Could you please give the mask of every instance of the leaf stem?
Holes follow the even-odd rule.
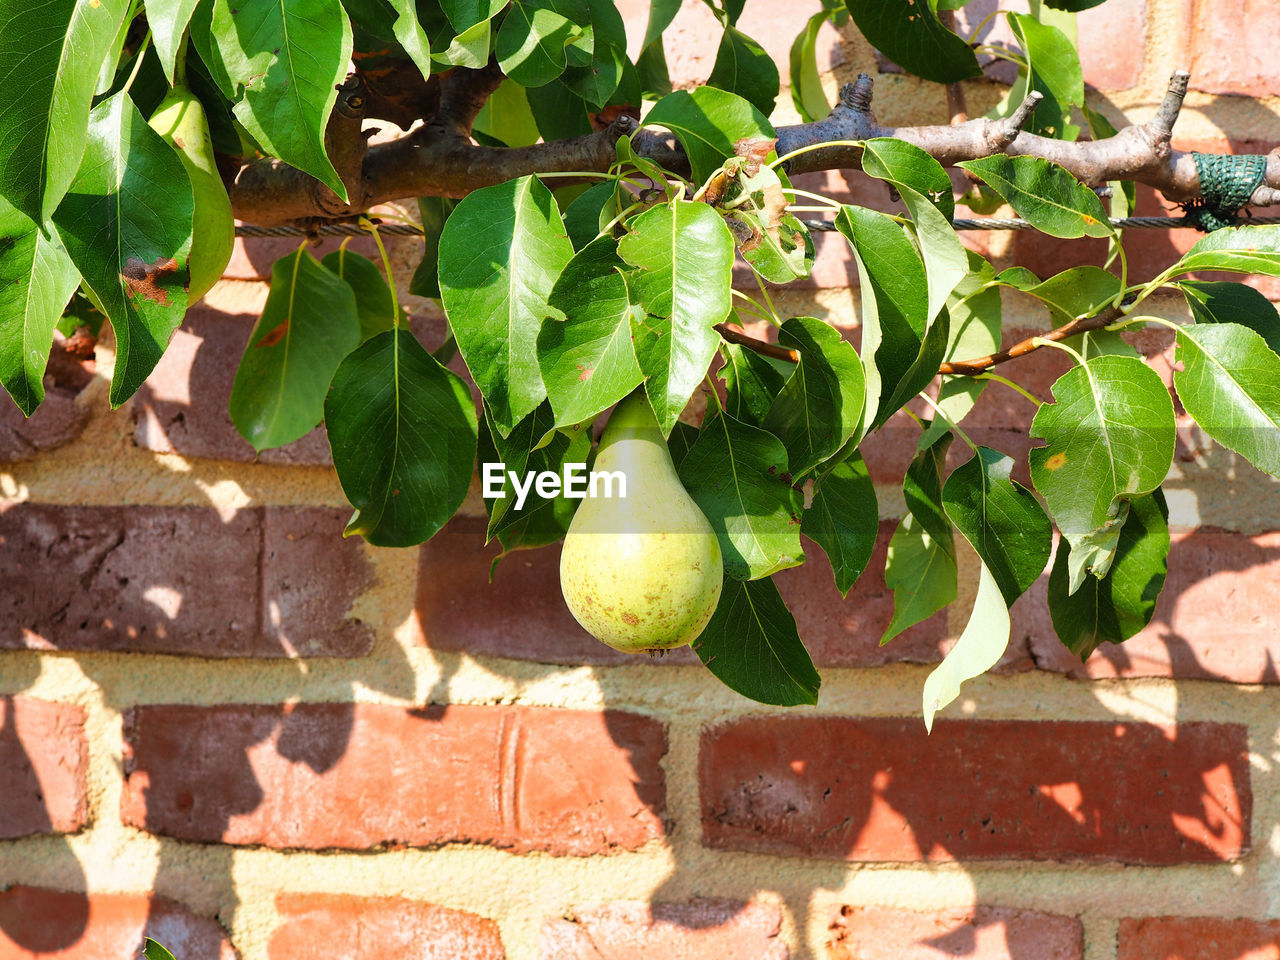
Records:
[[[962,441],[976,453],[978,449],[976,445],[949,415],[945,413],[937,401],[923,391],[917,395],[923,399]]]
[[[1077,351],[1059,340],[1042,337],[1033,337],[1032,342],[1037,346],[1051,346],[1067,353],[1073,357],[1081,366],[1085,365],[1086,361],[1084,357]]]
[[[399,330],[401,318],[401,309],[398,299],[394,275],[387,252],[376,225],[363,216],[358,221],[363,228],[369,230],[380,253],[391,296],[391,302],[393,317],[393,329]]]
[[[995,382],[1000,383],[1013,390],[1021,395],[1034,405],[1038,407],[1042,405],[1042,401],[1032,393],[1017,383],[1009,379],[989,371],[978,375],[975,379],[989,380]]]
[[[128,92],[132,84],[138,75],[142,62],[150,44],[152,35],[149,29],[136,53],[133,66],[129,75],[122,89],[122,92]]]

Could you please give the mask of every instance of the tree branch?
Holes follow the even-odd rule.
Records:
[[[363,167],[364,201],[343,205],[324,200],[311,179],[277,160],[258,160],[244,167],[230,191],[236,217],[265,226],[323,218],[349,218],[378,203],[420,196],[460,197],[471,191],[529,173],[579,171],[604,172],[616,159],[615,140],[634,131],[634,122],[624,115],[599,133],[514,149],[475,146],[466,138],[484,92],[495,88],[501,77],[490,67],[477,71],[453,71],[434,122],[398,140],[370,148]],[[1151,120],[1099,141],[1059,141],[1020,130],[1041,96],[1033,91],[1009,119],[974,119],[956,125],[881,127],[871,111],[872,81],[866,74],[842,88],[840,102],[824,120],[778,128],[777,150],[780,156],[804,147],[839,141],[893,136],[919,146],[945,166],[998,153],[1041,157],[1063,166],[1086,184],[1097,187],[1109,180],[1131,180],[1153,187],[1180,203],[1202,195],[1193,155],[1170,148],[1171,131],[1186,93],[1188,74],[1181,70],[1173,76],[1163,104]],[[861,153],[858,147],[832,146],[799,154],[787,164],[790,173],[860,167]],[[633,140],[636,151],[678,172],[688,170],[687,161],[672,135],[656,131],[642,131]],[[1264,182],[1251,198],[1254,205],[1280,204],[1280,151],[1279,147],[1269,156]]]
[[[939,375],[976,376],[997,365],[1028,354],[1042,347],[1044,341],[1060,341],[1072,336],[1104,328],[1122,318],[1125,314],[1117,308],[1110,308],[1095,316],[1079,318],[1047,333],[1028,338],[1002,351],[982,357],[959,361],[945,362],[940,365]],[[714,327],[726,341],[738,344],[762,355],[789,362],[799,362],[798,352],[770,342],[757,339],[721,323]]]

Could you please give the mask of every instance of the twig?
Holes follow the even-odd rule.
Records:
[[[945,84],[945,90],[951,126],[967,122],[968,116],[966,98],[962,82]],[[948,31],[955,32],[955,11],[951,9],[938,10],[938,16],[941,23]]]
[[[1078,318],[1050,332],[1023,340],[1008,349],[982,357],[959,361],[943,362],[939,368],[939,375],[977,376],[997,365],[1033,352],[1048,343],[1061,341],[1075,335],[1104,328],[1122,318],[1125,314],[1117,308],[1111,308],[1093,317]],[[767,341],[759,340],[722,323],[714,327],[725,340],[741,345],[759,354],[790,362],[799,362],[798,352]]]
[[[720,323],[714,327],[726,341],[740,345],[762,355],[789,362],[799,363],[799,352],[777,344],[757,339],[731,327],[725,323]]]
[[[1048,333],[1023,340],[1008,349],[982,357],[961,361],[945,362],[940,365],[939,373],[945,375],[963,375],[974,376],[998,364],[1023,356],[1040,348],[1044,342],[1058,342],[1075,335],[1106,327],[1124,316],[1122,310],[1111,308],[1093,317],[1078,318]]]

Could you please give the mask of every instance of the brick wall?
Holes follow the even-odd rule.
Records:
[[[1052,637],[1041,583],[1016,605],[1013,644],[996,673],[973,684],[926,737],[919,715],[920,685],[965,621],[964,601],[881,648],[876,641],[893,607],[880,575],[870,571],[842,601],[821,555],[778,579],[825,679],[817,709],[765,709],[729,694],[684,652],[656,661],[614,655],[575,626],[558,597],[555,548],[509,557],[490,587],[478,500],[422,550],[381,550],[339,536],[347,514],[320,432],[255,460],[224,412],[236,360],[266,292],[261,278],[291,242],[242,245],[225,279],[190,316],[155,375],[125,410],[108,411],[109,343],[91,360],[56,351],[47,404],[27,423],[4,401],[0,430],[0,957],[127,958],[145,930],[184,959],[645,958],[1128,960],[1280,959],[1280,487],[1187,429],[1168,486],[1174,536],[1169,580],[1152,625],[1127,644],[1074,663]],[[1280,142],[1273,0],[1112,0],[1079,18],[1090,101],[1115,119],[1149,117],[1174,66],[1191,65],[1193,91],[1177,132],[1180,146],[1258,151]],[[824,29],[828,92],[863,69],[877,74],[877,108],[884,121],[944,119],[942,93],[894,71],[858,38]],[[823,239],[812,283],[778,294],[782,309],[824,317],[855,336],[857,292],[842,244]],[[995,233],[968,239],[1001,267],[1019,261],[1044,272],[1100,256],[1095,246]],[[895,422],[866,449],[884,514],[879,559],[903,504],[896,486],[915,438]],[[970,433],[1022,456],[1030,405],[993,386],[970,419]],[[679,79],[706,77],[716,44],[708,12],[691,0],[671,34],[668,58]],[[781,61],[809,6],[752,1],[742,25]],[[1184,230],[1131,236],[1135,270],[1152,273],[1195,240]],[[808,185],[885,208],[881,187],[829,173]],[[1062,362],[1048,350],[1020,362],[1031,389],[1044,397]],[[1047,324],[1035,307],[1011,297],[1005,307],[1010,340]],[[429,344],[442,337],[443,319],[424,302],[413,322]],[[1169,374],[1169,338],[1145,334],[1138,344]],[[1001,89],[983,80],[967,86],[975,112],[994,103]],[[415,243],[402,240],[392,254],[411,270]],[[993,0],[972,0],[966,16],[985,17]],[[975,580],[976,563],[962,557],[962,584]]]

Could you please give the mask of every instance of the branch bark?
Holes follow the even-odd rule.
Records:
[[[1000,364],[1026,355],[1042,347],[1044,341],[1060,341],[1075,335],[1101,329],[1123,318],[1124,313],[1116,308],[1110,308],[1095,316],[1079,318],[1049,332],[1026,339],[1005,350],[982,357],[959,361],[945,362],[940,365],[939,375],[976,376]],[[770,342],[757,339],[724,324],[718,324],[715,328],[726,341],[738,344],[762,355],[790,362],[799,362],[798,352]]]
[[[234,214],[243,221],[266,225],[349,218],[380,202],[423,196],[461,197],[472,190],[537,172],[604,171],[616,160],[615,141],[635,130],[634,121],[622,116],[602,132],[513,149],[475,146],[468,137],[476,111],[502,78],[492,66],[476,71],[453,71],[441,95],[441,107],[430,123],[401,139],[369,148],[363,164],[363,191],[344,206],[310,178],[277,160],[258,160],[244,167],[230,190]],[[1156,188],[1172,201],[1184,202],[1202,194],[1193,155],[1170,148],[1171,132],[1187,90],[1188,72],[1175,72],[1161,107],[1149,122],[1122,129],[1116,136],[1098,141],[1068,142],[1043,137],[1021,131],[1040,94],[1032,93],[1013,116],[1003,120],[977,119],[951,125],[881,127],[871,110],[872,82],[865,74],[842,90],[840,102],[824,120],[778,128],[778,155],[832,141],[895,137],[918,145],[945,166],[998,153],[1041,157],[1057,163],[1093,187],[1111,180],[1131,180]],[[787,164],[790,173],[860,167],[861,151],[855,147],[834,146],[802,153]],[[643,130],[633,141],[637,152],[677,171],[688,170],[687,161],[671,134]],[[1251,200],[1258,206],[1280,203],[1280,150],[1269,155],[1264,181]]]

